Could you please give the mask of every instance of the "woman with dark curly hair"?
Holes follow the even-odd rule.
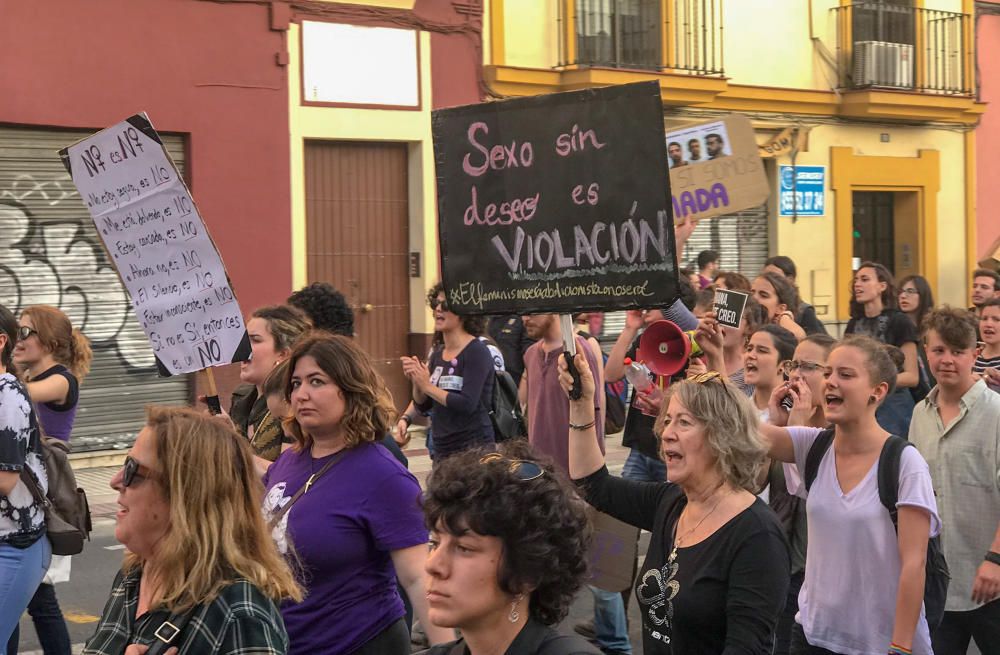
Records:
[[[411,382],[414,405],[424,413],[430,412],[434,443],[434,462],[470,447],[492,445],[495,441],[494,432],[489,412],[491,406],[494,381],[494,360],[487,345],[477,338],[485,331],[485,317],[458,316],[450,311],[443,286],[439,283],[430,289],[427,297],[428,303],[434,313],[434,329],[442,335],[442,343],[433,350],[427,363],[414,356],[400,358],[404,373]]]
[[[319,333],[301,340],[290,355],[285,393],[293,415],[285,420],[295,445],[282,453],[266,473],[264,510],[279,548],[298,567],[307,596],[300,602],[286,602],[281,609],[290,642],[289,655],[408,655],[410,640],[404,619],[404,607],[397,589],[397,577],[433,644],[454,638],[450,631],[433,626],[427,619],[423,565],[426,557],[427,533],[420,508],[421,491],[417,479],[378,443],[387,432],[395,412],[389,393],[367,354],[349,337]]]
[[[715,370],[670,386],[654,429],[660,437],[660,455],[666,462],[669,482],[640,482],[611,476],[595,440],[593,398],[595,381],[585,358],[577,354],[574,363],[579,372],[581,397],[570,401],[569,436],[569,473],[585,491],[586,500],[598,510],[653,534],[636,582],[636,594],[642,615],[643,651],[646,655],[688,654],[713,655],[771,655],[776,624],[787,594],[790,564],[787,541],[775,513],[754,494],[765,459],[766,448],[760,436],[758,414],[741,390]],[[564,361],[560,362],[560,383],[567,394],[574,384]]]
[[[471,449],[443,461],[431,474],[424,500],[425,521],[431,532],[431,552],[425,565],[430,620],[437,625],[460,629],[463,639],[427,650],[424,655],[483,654],[533,655],[547,652],[593,654],[600,652],[579,638],[561,635],[550,627],[565,617],[587,571],[585,556],[591,532],[583,503],[570,483],[548,460],[537,457],[526,443],[516,440],[502,445],[499,452]]]

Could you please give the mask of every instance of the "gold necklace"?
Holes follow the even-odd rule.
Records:
[[[696,531],[717,508],[724,497],[723,494],[715,503],[709,511],[702,517],[694,527],[684,533],[681,537],[675,538],[671,552],[668,558],[668,564],[672,564],[676,560],[678,548],[680,547],[682,541]],[[676,534],[676,529],[680,522],[680,516],[674,527],[674,531]]]

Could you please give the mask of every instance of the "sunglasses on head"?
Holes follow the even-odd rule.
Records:
[[[17,336],[19,340],[25,340],[29,338],[33,335],[38,334],[36,330],[30,327],[26,326],[20,326],[17,331]]]
[[[479,462],[483,465],[494,463],[501,463],[507,465],[507,470],[518,479],[522,481],[528,481],[536,479],[540,477],[544,474],[544,470],[538,463],[522,460],[511,460],[504,457],[499,453],[489,453],[481,458]]]
[[[122,487],[130,487],[134,482],[150,478],[154,475],[153,471],[130,456],[127,456],[124,463],[123,468]]]

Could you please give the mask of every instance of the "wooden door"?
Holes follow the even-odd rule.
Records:
[[[305,146],[307,271],[309,282],[328,282],[343,293],[354,309],[356,339],[375,362],[376,369],[386,381],[398,410],[405,408],[410,396],[410,387],[402,372],[398,357],[407,354],[409,323],[407,145],[398,143],[307,141]]]

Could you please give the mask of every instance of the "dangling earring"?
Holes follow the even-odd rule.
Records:
[[[508,618],[511,623],[516,623],[519,621],[520,615],[517,609],[517,607],[523,598],[523,594],[518,594],[514,599],[512,603],[510,612]]]

